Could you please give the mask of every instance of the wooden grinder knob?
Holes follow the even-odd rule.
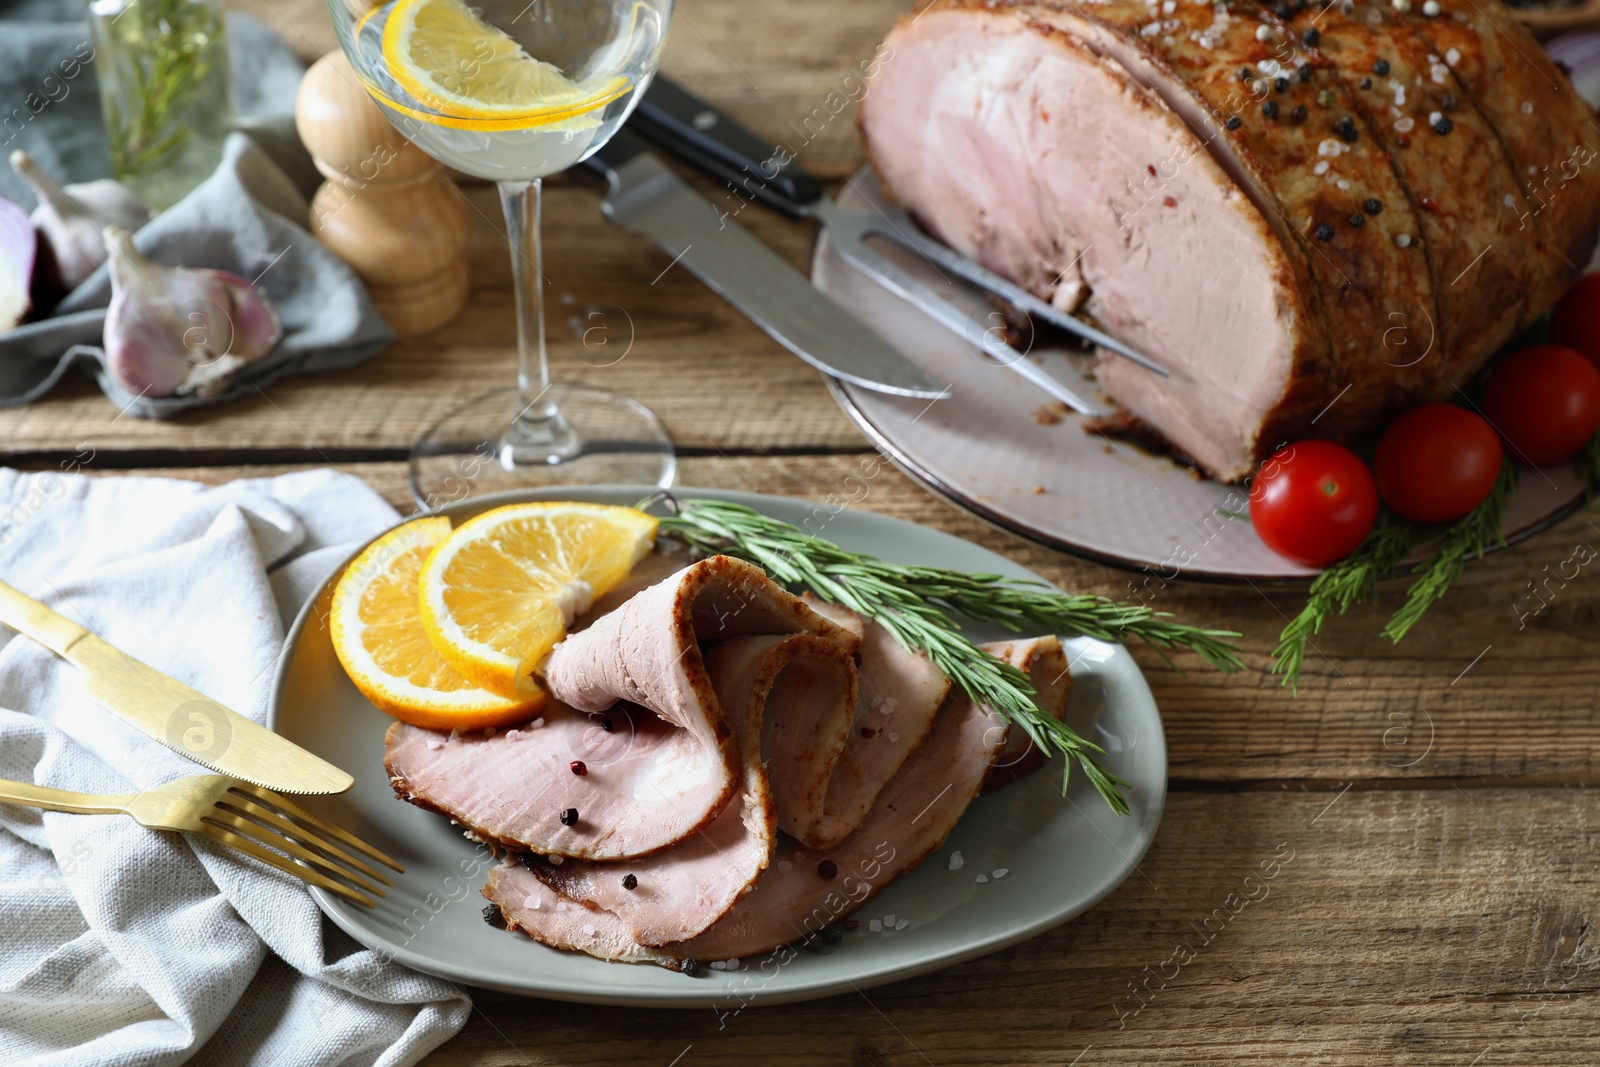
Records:
[[[468,208],[439,163],[414,146],[392,126],[361,85],[342,51],[324,55],[307,71],[298,91],[295,113],[299,134],[327,181],[316,191],[311,204],[311,233],[346,262],[365,282],[377,307],[400,337],[431,332],[456,318],[468,296]]]

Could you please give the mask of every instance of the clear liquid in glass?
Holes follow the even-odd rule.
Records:
[[[382,56],[382,33],[394,5],[393,0],[375,9],[355,26],[353,44],[370,90],[394,125],[428,154],[461,172],[492,181],[525,181],[554,174],[581,161],[608,140],[631,111],[634,94],[642,88],[641,76],[654,72],[666,31],[662,10],[650,4],[598,4],[578,0],[477,0],[469,6],[486,22],[510,35],[531,57],[553,65],[582,90],[599,92],[621,80],[623,90],[602,106],[569,119],[521,129],[460,128],[474,123],[428,121],[451,116],[408,92],[391,74]],[[526,107],[537,108],[544,101],[527,100]]]

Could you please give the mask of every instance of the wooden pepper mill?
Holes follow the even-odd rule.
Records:
[[[311,233],[350,265],[365,282],[378,309],[399,336],[419,335],[443,326],[458,316],[468,297],[468,208],[440,165],[397,131],[361,86],[342,51],[325,54],[306,73],[298,91],[295,113],[298,132],[326,181],[316,192],[311,203]]]

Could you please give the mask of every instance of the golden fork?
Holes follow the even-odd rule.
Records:
[[[334,843],[335,839],[398,872],[405,869],[382,852],[335,825],[295,805],[270,790],[223,775],[199,775],[135,794],[117,795],[88,794],[0,779],[0,801],[71,813],[125,814],[152,829],[202,834],[294,876],[369,908],[386,893],[374,881],[393,887],[392,880]]]

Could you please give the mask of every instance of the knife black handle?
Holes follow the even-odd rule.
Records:
[[[668,78],[658,75],[644,94],[627,125],[679,157],[729,182],[746,197],[754,197],[794,217],[805,217],[808,205],[821,197],[823,191],[815,179],[795,162],[786,146],[770,144]]]

